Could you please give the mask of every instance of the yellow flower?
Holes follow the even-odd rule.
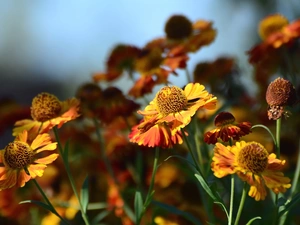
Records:
[[[45,133],[57,125],[59,129],[64,123],[73,120],[79,116],[79,105],[80,103],[78,99],[74,98],[61,102],[57,97],[51,94],[43,92],[38,95],[33,99],[31,109],[31,115],[34,120],[26,119],[18,121],[15,124],[16,127],[13,130],[13,136],[17,135],[24,130],[31,131],[30,133],[35,137],[38,133]]]
[[[188,125],[191,121],[191,117],[195,115],[196,111],[201,108],[212,109],[216,107],[217,98],[207,92],[204,86],[198,83],[188,83],[184,89],[174,86],[171,87],[167,86],[162,88],[156,95],[153,101],[146,107],[144,111],[139,111],[137,112],[145,117],[138,126],[133,127],[132,132],[129,136],[131,141],[139,144],[151,147],[158,146],[166,148],[172,147],[173,144],[182,143],[181,133],[181,129]]]
[[[264,40],[272,34],[276,32],[280,32],[282,29],[284,27],[289,24],[289,22],[287,18],[280,14],[272,14],[274,15],[270,15],[265,18],[259,23],[258,32],[262,40]]]
[[[45,165],[52,163],[59,155],[54,153],[47,156],[42,156],[40,152],[55,150],[58,143],[52,143],[51,139],[49,134],[41,134],[36,137],[32,142],[29,142],[28,137],[28,133],[25,129],[23,132],[18,135],[14,141],[9,143],[0,153],[0,190],[10,188],[14,186],[23,187],[28,180],[33,179],[37,176],[42,177],[44,170],[47,166]]]
[[[221,178],[230,174],[237,174],[242,180],[247,182],[250,186],[250,189],[248,195],[257,201],[264,200],[267,194],[265,186],[270,189],[276,194],[285,192],[287,188],[291,188],[290,180],[288,177],[284,177],[284,174],[280,171],[283,167],[286,161],[277,159],[274,153],[269,154],[267,150],[259,143],[255,142],[248,142],[242,141],[237,143],[233,146],[225,146],[220,143],[217,143],[214,149],[214,155],[212,159],[213,161],[211,166],[215,176]]]

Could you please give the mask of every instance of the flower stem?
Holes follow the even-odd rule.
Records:
[[[185,71],[187,79],[187,82],[189,83],[193,82],[191,80],[190,74],[187,68],[186,66]]]
[[[187,139],[187,137],[185,133],[184,129],[181,129],[181,132],[183,136],[185,142],[187,146],[192,158],[194,162],[195,166],[202,177],[203,177],[203,175],[200,167],[198,162],[197,161],[196,157],[195,157],[190,145],[190,144]]]
[[[141,214],[137,219],[136,224],[139,225],[140,225],[141,220],[151,200],[153,192],[153,189],[155,181],[155,177],[158,166],[159,152],[159,147],[156,147],[155,149],[155,153],[153,165],[152,175],[150,185],[148,190],[147,195],[144,202],[143,209],[142,213]]]
[[[247,194],[246,187],[247,187],[246,182],[244,182],[244,186],[243,188],[242,195],[239,206],[235,221],[234,225],[238,225],[239,224],[239,220],[243,209],[246,197],[246,192]]]
[[[61,216],[60,216],[48,198],[36,180],[37,179],[32,179],[35,185],[38,189],[41,194],[48,205],[51,209],[51,212],[55,214],[58,218],[59,217],[64,224],[70,224]],[[25,171],[29,173],[29,172],[26,168]]]
[[[117,185],[118,183],[118,182],[115,176],[114,172],[110,163],[106,155],[105,150],[105,144],[103,139],[101,133],[100,127],[96,118],[93,118],[93,121],[96,129],[96,133],[100,146],[101,156],[107,170],[110,176],[114,181]]]
[[[231,178],[231,188],[230,199],[230,203],[229,214],[228,225],[231,225],[232,223],[232,217],[233,209],[234,193],[234,183],[235,183],[234,179],[234,175],[232,173]]]
[[[79,203],[80,208],[82,217],[86,225],[88,225],[90,224],[87,216],[85,212],[84,214],[84,210],[82,204],[80,200],[79,195],[76,188],[74,179],[72,175],[70,169],[68,161],[67,163],[65,156],[64,158],[64,153],[62,145],[60,141],[59,134],[58,136],[58,131],[57,127],[54,127],[53,129],[56,140],[58,144],[59,153],[61,154],[63,161],[63,163],[65,167],[70,183],[73,191]]]
[[[281,123],[281,119],[280,117],[277,121],[276,119],[276,152],[277,158],[280,158],[280,139]]]

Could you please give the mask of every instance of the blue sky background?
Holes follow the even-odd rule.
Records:
[[[258,21],[269,13],[281,12],[291,20],[295,19],[295,8],[300,7],[300,1],[295,0],[279,1],[273,1],[272,5],[262,7],[262,4],[253,4],[258,1],[216,0],[154,0],[150,1],[134,0],[85,0],[77,1],[49,0],[23,1],[14,0],[0,2],[0,64],[2,71],[0,78],[1,91],[0,96],[12,93],[13,97],[20,96],[17,92],[25,94],[29,92],[28,88],[34,89],[35,82],[42,87],[53,84],[53,86],[59,84],[65,96],[73,96],[79,84],[91,80],[91,73],[104,70],[106,58],[113,47],[120,43],[132,44],[142,46],[152,39],[163,35],[164,24],[169,17],[174,14],[182,14],[186,16],[192,21],[199,19],[212,20],[218,32],[216,40],[209,46],[192,55],[188,65],[191,72],[196,64],[202,60],[213,60],[220,55],[228,55],[236,57],[242,70],[245,82],[251,82],[251,68],[248,64],[245,52],[258,42],[257,27]],[[117,83],[126,91],[126,80],[122,80]],[[182,82],[181,78],[173,79],[174,84]],[[38,87],[36,92],[41,91]],[[33,96],[28,96],[29,100]]]

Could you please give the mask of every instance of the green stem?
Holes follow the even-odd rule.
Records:
[[[187,139],[187,137],[185,133],[184,129],[181,129],[181,132],[183,136],[185,142],[187,146],[192,158],[194,162],[195,166],[202,177],[203,177],[202,171],[200,167],[198,162],[197,161],[196,157],[195,157],[190,145],[190,144]]]
[[[139,225],[140,225],[141,220],[147,208],[150,203],[152,197],[154,184],[155,182],[155,177],[158,166],[159,152],[159,147],[156,147],[155,149],[155,153],[153,165],[152,175],[150,184],[147,195],[145,199],[143,207],[143,211],[138,219],[137,218],[136,224]]]
[[[280,158],[280,137],[281,125],[281,121],[282,119],[280,118],[276,120],[276,152],[277,158]]]
[[[261,124],[258,124],[253,126],[252,125],[251,130],[258,127],[263,128],[267,131],[268,131],[268,132],[272,138],[273,140],[274,145],[275,143],[275,147],[277,142],[273,134],[268,127],[265,126]]]
[[[276,154],[277,158],[280,158],[280,139],[281,123],[281,118],[280,118],[276,120],[276,143],[275,141],[276,147]],[[278,202],[278,194],[276,194],[275,197],[275,201],[274,218],[274,225],[276,225],[278,221],[278,209],[279,211]]]
[[[76,188],[74,179],[71,173],[70,169],[69,164],[65,159],[63,151],[63,148],[59,138],[58,131],[57,127],[54,127],[53,129],[56,140],[58,144],[59,153],[61,154],[63,161],[63,163],[65,167],[70,183],[73,191],[79,203],[80,208],[82,217],[86,225],[88,225],[90,224],[88,219],[86,213],[84,213],[84,210],[82,204],[80,200],[79,195]]]
[[[242,195],[239,206],[237,214],[234,225],[238,225],[239,224],[239,220],[243,209],[246,197],[246,192],[247,194],[246,186],[247,188],[246,182],[244,182],[244,186],[243,188]]]
[[[105,152],[105,143],[102,137],[100,127],[96,118],[93,118],[93,121],[96,129],[96,133],[100,146],[101,156],[107,170],[110,176],[114,181],[117,185],[118,183],[118,182],[116,178],[112,167],[109,161]]]
[[[200,166],[201,171],[204,171],[204,162],[202,154],[200,149],[200,145],[198,137],[200,136],[199,131],[199,129],[197,125],[197,120],[194,120],[195,130],[194,138],[196,147],[197,155],[198,155],[198,159]]]
[[[300,151],[298,151],[297,163],[295,172],[292,183],[290,194],[287,202],[292,200],[292,198],[296,192],[298,184],[300,172]],[[284,214],[280,219],[280,223],[278,224],[282,225],[285,224],[285,221],[287,217],[288,213],[288,211],[285,213]],[[300,149],[300,140],[299,143],[299,148],[297,149]]]
[[[55,214],[58,218],[59,217],[64,224],[69,224],[64,218],[59,215],[50,201],[40,186],[36,180],[37,179],[32,179],[34,183],[43,197],[46,202],[50,207],[52,211],[51,212]],[[25,171],[27,171],[29,174],[29,172],[26,168]]]
[[[234,175],[232,173],[231,178],[231,188],[230,199],[230,203],[229,214],[228,225],[231,225],[232,223],[232,218],[234,198],[234,183],[235,183],[234,179]]]

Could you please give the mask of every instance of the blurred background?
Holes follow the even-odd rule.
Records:
[[[248,64],[245,52],[258,42],[257,27],[258,21],[268,14],[276,12],[283,13],[290,21],[300,16],[300,2],[296,0],[271,0],[249,1],[227,0],[229,1],[207,0],[198,1],[194,0],[163,0],[141,1],[137,0],[83,1],[62,1],[56,0],[46,1],[21,1],[13,0],[11,1],[1,1],[0,6],[0,97],[9,96],[15,98],[22,103],[27,104],[31,102],[32,97],[41,91],[53,91],[62,97],[73,96],[78,86],[83,82],[91,80],[91,73],[105,70],[105,61],[111,49],[119,43],[131,44],[142,46],[153,39],[164,35],[164,24],[169,17],[174,14],[182,14],[186,16],[192,21],[203,19],[213,21],[218,33],[214,43],[191,56],[188,67],[192,70],[197,62],[205,59],[212,60],[221,55],[228,55],[237,57],[240,66],[245,75],[246,81],[251,75],[251,69]]]
[[[70,1],[48,0],[38,1],[12,0],[0,2],[0,98],[11,98],[24,105],[30,105],[33,97],[43,91],[56,94],[61,100],[74,96],[79,85],[90,80],[93,73],[105,70],[105,62],[111,50],[118,44],[130,44],[141,47],[153,39],[164,35],[164,25],[168,18],[175,14],[183,14],[192,21],[200,19],[212,21],[217,31],[216,40],[210,45],[191,55],[188,63],[188,69],[192,72],[196,64],[203,60],[214,60],[220,56],[230,56],[236,58],[242,75],[242,80],[255,92],[255,87],[252,82],[251,75],[251,67],[248,63],[246,51],[260,41],[257,32],[257,25],[262,18],[269,14],[277,12],[284,14],[291,21],[300,17],[300,0],[265,0],[247,1],[229,0],[225,1],[211,0],[186,0],[163,0],[141,1],[137,0],[83,1]],[[123,79],[116,84],[126,91],[126,80]],[[181,82],[180,77],[172,77],[175,85]]]

